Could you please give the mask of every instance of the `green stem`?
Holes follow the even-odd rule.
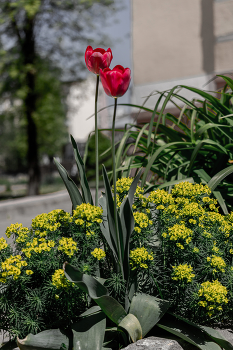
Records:
[[[98,206],[98,198],[99,180],[99,163],[98,144],[98,132],[97,113],[97,105],[98,95],[99,79],[99,75],[97,74],[96,84],[95,103],[95,153],[96,171],[96,188],[95,201],[95,205]]]
[[[119,232],[117,216],[117,210],[116,191],[116,173],[115,154],[115,122],[116,116],[117,102],[117,98],[115,98],[112,126],[112,161],[113,167],[112,165],[113,171],[113,182],[114,202],[114,217],[116,233],[117,240],[118,256],[119,262],[122,270],[122,266],[121,261],[122,263],[120,245]],[[122,271],[122,275],[124,276],[123,271]]]

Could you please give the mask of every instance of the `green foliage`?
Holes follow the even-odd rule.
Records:
[[[38,138],[39,154],[40,158],[45,154],[51,157],[55,154],[59,154],[63,145],[67,142],[67,133],[65,125],[65,110],[62,101],[62,97],[61,84],[57,78],[58,71],[52,68],[44,61],[38,59],[34,68],[41,73],[36,75],[35,84],[35,92],[38,97],[36,103],[36,110],[34,114],[34,120],[36,124],[38,132]],[[1,110],[0,117],[0,122],[2,133],[0,141],[1,149],[1,165],[8,171],[24,171],[27,167],[27,127],[25,119],[24,108],[21,93],[21,88],[17,88],[15,92],[12,90],[11,100],[6,90],[7,78],[1,94],[2,104],[7,106]],[[17,81],[16,76],[13,81]],[[10,85],[14,82],[9,82]]]
[[[192,177],[196,182],[207,181],[199,174],[202,170],[207,176],[212,177],[218,172],[230,166],[230,163],[233,158],[233,138],[231,130],[233,123],[233,107],[232,103],[233,93],[231,88],[233,83],[232,79],[222,75],[227,84],[223,90],[219,94],[218,98],[207,92],[186,86],[176,86],[169,91],[161,92],[158,102],[164,101],[161,110],[158,111],[159,102],[155,105],[154,111],[143,106],[135,106],[141,109],[151,112],[152,116],[149,124],[145,127],[136,126],[137,130],[133,131],[133,125],[129,125],[126,139],[131,138],[135,140],[130,143],[134,146],[134,151],[132,155],[128,155],[125,151],[125,146],[118,156],[121,161],[118,165],[120,170],[125,172],[130,169],[144,167],[145,169],[142,180],[142,185],[153,185],[155,189],[159,184],[155,185],[156,180],[159,176],[165,182]],[[233,182],[231,174],[218,185],[217,189],[221,194],[228,208],[232,211],[232,198]],[[172,103],[181,111],[178,119],[170,113],[163,113],[166,107],[168,102]],[[201,96],[190,101],[184,98],[178,91],[181,88],[191,91]],[[175,99],[184,104],[183,108],[178,107]],[[166,121],[172,122],[172,126],[167,126]],[[158,118],[157,122],[153,122],[156,115]],[[186,121],[182,120],[186,117]]]
[[[100,231],[99,224],[101,220],[101,208],[96,208],[93,213],[93,206],[84,204],[80,206],[78,211],[74,211],[73,216],[61,210],[55,210],[47,214],[42,214],[33,219],[31,229],[24,227],[20,224],[16,223],[7,228],[6,233],[7,237],[12,237],[15,246],[14,250],[2,237],[0,244],[1,278],[0,313],[0,327],[14,336],[24,337],[29,333],[35,334],[41,331],[51,328],[66,327],[77,321],[80,313],[86,310],[89,304],[84,293],[65,279],[62,267],[64,260],[75,264],[83,272],[95,274],[98,269],[98,259],[91,253],[100,246]],[[72,307],[77,304],[77,308]]]

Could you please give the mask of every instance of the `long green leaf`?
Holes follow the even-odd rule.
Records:
[[[141,137],[144,133],[146,129],[149,125],[149,123],[146,123],[141,129],[139,133],[138,132],[138,136],[136,140],[134,148],[133,153],[135,153],[138,146],[139,141],[140,143]]]
[[[129,334],[133,342],[135,342],[138,340],[142,339],[142,329],[139,320],[134,315],[129,313],[126,317],[124,317],[122,321],[119,323],[118,327],[121,328],[125,329]]]
[[[103,192],[102,195],[99,199],[99,203],[103,210],[103,212],[102,216],[103,220],[101,224],[100,225],[101,231],[107,242],[112,251],[115,258],[118,259],[117,254],[117,243],[114,235],[111,235],[109,228],[108,222],[107,211],[106,196]]]
[[[224,79],[227,84],[228,84],[232,91],[233,91],[233,80],[230,78],[226,76],[222,75],[216,75]]]
[[[69,176],[67,172],[63,166],[54,158],[54,162],[65,185],[69,194],[72,204],[72,208],[74,209],[79,205],[83,203],[83,200],[78,188],[71,178]]]
[[[229,114],[233,112],[228,108],[223,105],[217,98],[206,92],[199,89],[183,85],[179,85],[182,87],[186,89],[196,93],[203,97],[205,99],[209,101],[217,110],[223,114]]]
[[[94,306],[89,309],[79,316],[80,318],[77,323],[72,324],[73,340],[73,350],[88,350],[93,349],[98,350],[102,350],[104,339],[106,324],[106,317],[104,313],[99,306]]]
[[[142,337],[144,337],[159,321],[169,308],[170,304],[168,301],[164,300],[145,294],[138,294],[133,297],[130,307],[129,313],[133,314],[139,321],[141,325],[142,329]]]
[[[230,128],[230,126],[229,125],[225,125],[210,123],[208,123],[206,124],[199,129],[198,130],[195,135],[195,139],[197,139],[201,134],[205,133],[208,129],[212,128],[216,128],[220,130],[221,130],[222,134],[223,133],[225,132],[220,128],[225,127]],[[233,135],[232,133],[232,137],[233,139]],[[226,135],[229,136],[229,134]]]
[[[77,284],[80,289],[89,294],[89,295],[99,306],[102,310],[112,321],[118,325],[121,321],[126,315],[126,313],[124,309],[115,299],[108,295],[108,292],[106,288],[92,276],[81,273],[77,268],[71,265],[66,262],[63,266],[66,278],[70,281]]]
[[[167,313],[178,319],[185,322],[185,323],[194,327],[199,330],[203,331],[207,336],[211,338],[218,344],[226,350],[233,350],[233,345],[227,341],[223,335],[217,330],[212,328],[200,325],[198,325],[180,316],[172,314],[172,313],[169,312]]]
[[[215,175],[214,176],[207,184],[211,190],[211,191],[215,191],[214,190],[222,180],[230,174],[233,173],[233,166],[230,166],[226,168],[219,172]]]
[[[20,349],[21,350],[27,350],[31,348],[38,349],[55,350],[59,350],[62,346],[62,344],[66,344],[65,345],[68,350],[69,344],[69,340],[67,336],[61,333],[62,332],[58,329],[49,329],[51,330],[46,330],[35,335],[31,334],[27,335],[27,337],[23,339],[21,339],[17,338],[17,344]]]
[[[84,164],[78,150],[77,145],[72,135],[70,135],[75,157],[76,162],[79,174],[81,187],[82,192],[85,203],[89,203],[92,205],[93,205],[93,201],[91,193],[87,179],[85,173]]]
[[[199,329],[170,314],[164,316],[157,325],[159,327],[175,335],[200,349],[201,350],[220,350],[221,348],[206,335]]]
[[[110,234],[110,238],[112,242],[112,246],[110,245],[111,249],[112,247],[114,248],[113,252],[115,256],[119,259],[118,244],[117,232],[116,232],[114,216],[114,205],[111,188],[109,182],[106,171],[105,167],[103,165],[103,175],[105,190],[106,201],[107,219],[109,232],[108,235]],[[106,231],[105,230],[101,232],[105,235]],[[122,262],[123,261],[119,260],[121,264]],[[102,229],[102,224],[101,227]]]
[[[151,141],[151,137],[153,126],[155,115],[157,114],[157,110],[160,103],[164,95],[164,92],[159,98],[157,102],[153,111],[149,125],[149,128],[147,142],[147,148],[149,148]],[[154,133],[155,135],[156,133],[156,132]],[[157,129],[155,130],[157,131]]]
[[[180,145],[184,146],[184,143],[187,146],[191,146],[193,145],[189,142],[171,142],[173,143],[166,144],[158,148],[154,154],[153,154],[149,160],[144,172],[142,179],[142,185],[143,187],[146,181],[147,176],[152,166],[155,161],[155,160],[161,152],[167,148],[171,148],[172,146],[176,146]]]

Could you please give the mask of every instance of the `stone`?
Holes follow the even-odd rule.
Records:
[[[183,350],[183,349],[176,340],[167,339],[158,337],[152,337],[145,338],[137,341],[136,343],[132,343],[122,350]]]

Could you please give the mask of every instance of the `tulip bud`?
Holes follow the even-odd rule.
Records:
[[[113,57],[111,49],[109,47],[106,52],[104,49],[100,48],[96,48],[95,50],[90,46],[88,46],[85,53],[85,62],[88,69],[90,71],[98,75],[99,73],[100,68],[102,69],[107,68],[109,67]]]
[[[106,94],[110,96],[115,98],[120,97],[124,95],[128,89],[130,83],[131,77],[131,72],[129,68],[125,68],[120,65],[116,65],[112,70],[108,68],[103,69],[105,70],[100,69],[100,76],[102,84]]]

